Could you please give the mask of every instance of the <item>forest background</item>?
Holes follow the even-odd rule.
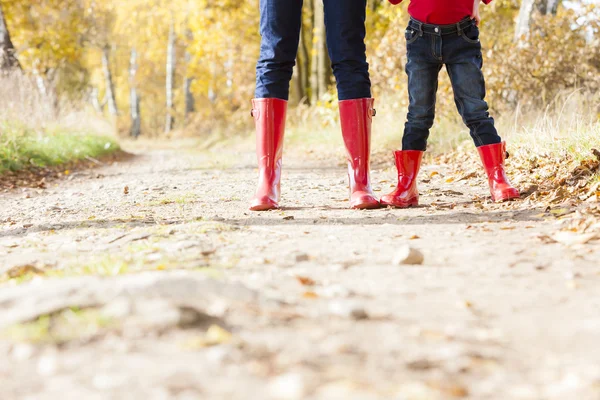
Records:
[[[17,169],[28,163],[43,165],[66,161],[80,153],[95,157],[119,146],[111,139],[71,139],[70,133],[117,133],[121,136],[167,139],[176,136],[196,137],[202,147],[242,134],[251,137],[252,121],[248,112],[255,81],[255,66],[260,43],[257,2],[225,0],[131,0],[126,2],[87,0],[0,0],[0,69],[4,71],[0,88],[0,120],[2,124],[2,169]],[[536,147],[536,153],[566,151],[577,157],[598,144],[600,69],[600,6],[596,0],[497,0],[483,7],[482,39],[488,100],[503,137]],[[290,139],[308,145],[338,140],[337,103],[326,45],[322,1],[304,1],[303,27],[291,91]],[[406,57],[404,30],[408,20],[407,4],[395,7],[383,0],[368,1],[368,54],[379,117],[375,122],[375,149],[397,148],[402,133],[408,98],[404,68]],[[469,139],[455,107],[448,78],[442,70],[438,101],[438,118],[430,149],[443,150]],[[55,152],[44,156],[36,154],[54,147]],[[79,150],[62,154],[73,145]]]

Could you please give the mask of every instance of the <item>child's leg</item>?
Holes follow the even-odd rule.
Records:
[[[426,35],[408,43],[407,63],[405,69],[408,76],[409,108],[402,143],[402,150],[412,150],[425,151],[430,130],[434,122],[435,114],[436,95],[438,87],[438,76],[442,65],[440,61],[434,58],[431,51],[430,38]]]
[[[460,35],[454,36],[445,42],[445,50],[448,55],[446,66],[453,87],[455,102],[464,122],[470,130],[471,135],[477,147],[498,143],[502,141],[494,125],[494,120],[489,115],[487,102],[485,100],[486,90],[482,67],[483,63],[478,28],[474,24]]]

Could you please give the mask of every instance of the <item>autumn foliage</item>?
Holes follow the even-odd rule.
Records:
[[[129,0],[124,2],[88,0],[0,0],[18,59],[24,71],[35,78],[40,89],[92,106],[100,113],[111,114],[123,132],[127,132],[131,124],[133,89],[137,95],[143,135],[163,134],[165,114],[172,114],[176,128],[202,133],[216,126],[215,121],[231,121],[237,115],[245,115],[254,89],[254,66],[259,46],[257,1],[209,0]],[[482,39],[489,101],[494,112],[511,112],[518,108],[542,108],[551,104],[557,95],[567,90],[579,90],[594,98],[600,87],[600,6],[581,0],[559,6],[557,14],[533,12],[528,36],[515,40],[515,25],[521,2],[514,0],[495,0],[490,6],[483,6]],[[406,6],[392,7],[386,1],[374,0],[368,4],[368,50],[375,95],[393,99],[401,106],[406,104],[404,30],[407,20]],[[316,3],[305,1],[305,12],[296,78],[292,85],[292,100],[318,106],[323,99],[334,99],[335,86],[330,74],[320,74],[326,81],[326,94],[311,75],[318,73],[317,63],[322,66],[322,31]],[[170,40],[176,57],[169,62],[173,68],[172,105],[167,101],[167,54]],[[447,81],[440,88],[440,110],[453,109],[453,101]],[[137,58],[132,69],[132,55],[135,50]]]

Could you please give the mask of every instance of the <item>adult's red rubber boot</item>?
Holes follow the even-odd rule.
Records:
[[[370,98],[362,98],[364,99],[344,100],[339,102],[341,128],[348,156],[348,167],[350,186],[350,207],[356,209],[372,209],[380,207],[380,203],[375,197],[372,190],[370,180],[370,144],[372,119],[375,114],[374,103],[374,99]]]
[[[519,191],[511,185],[506,175],[504,167],[504,162],[506,158],[506,145],[503,141],[502,143],[495,144],[478,147],[478,149],[483,165],[488,177],[491,195],[494,202],[500,202],[520,198]]]
[[[407,208],[413,206],[417,206],[419,202],[419,194],[417,186],[417,178],[420,168],[424,151],[408,150],[405,151],[398,151],[394,152],[395,160],[398,173],[398,184],[396,189],[391,193],[386,195],[381,198],[381,205],[399,208]]]
[[[258,160],[259,176],[258,188],[250,206],[251,211],[264,211],[279,208],[283,145],[287,105],[287,101],[273,98],[252,99],[253,108],[251,113],[255,120],[256,130],[256,151]]]

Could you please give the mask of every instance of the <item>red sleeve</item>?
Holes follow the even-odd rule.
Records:
[[[494,0],[481,0],[486,4],[488,4],[492,2]]]
[[[404,0],[388,0],[391,4],[395,5],[399,4]],[[492,0],[487,0],[490,1]]]

